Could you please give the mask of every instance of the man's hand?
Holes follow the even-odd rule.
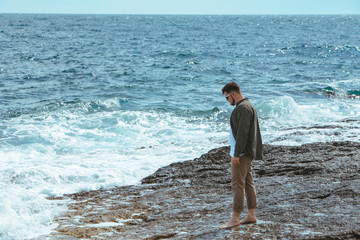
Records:
[[[233,157],[231,158],[232,164],[233,166],[237,166],[240,165],[240,161],[238,160],[241,160],[237,157]]]

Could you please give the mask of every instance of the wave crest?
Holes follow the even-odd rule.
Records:
[[[298,106],[294,99],[292,97],[288,96],[284,96],[268,101],[264,102],[258,106],[259,116],[260,114],[262,118],[267,119],[276,119],[293,117],[297,117],[298,115]]]

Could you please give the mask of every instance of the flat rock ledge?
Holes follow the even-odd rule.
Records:
[[[264,145],[264,160],[253,160],[253,166],[258,199],[257,224],[244,225],[228,230],[220,230],[218,227],[229,219],[232,209],[232,192],[230,184],[230,169],[229,146],[212,150],[196,159],[172,164],[160,169],[153,174],[143,179],[141,185],[119,187],[82,192],[49,199],[66,203],[69,210],[53,220],[58,225],[53,233],[39,239],[146,239],[150,240],[167,239],[310,239],[326,240],[360,239],[360,143],[353,142],[309,143],[301,146],[280,146]]]

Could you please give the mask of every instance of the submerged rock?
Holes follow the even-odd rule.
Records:
[[[193,160],[171,164],[158,170],[153,174],[143,179],[141,185],[112,188],[66,195],[53,200],[69,200],[68,211],[54,220],[59,225],[47,239],[201,239],[360,239],[360,233],[360,167],[360,143],[350,142],[335,142],[331,143],[316,143],[293,147],[264,145],[264,160],[253,160],[253,167],[258,199],[257,224],[239,226],[230,230],[221,230],[217,227],[229,220],[232,209],[232,193],[230,183],[230,168],[229,147],[215,149]]]

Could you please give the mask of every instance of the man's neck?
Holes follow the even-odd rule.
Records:
[[[235,105],[238,106],[242,101],[246,99],[246,98],[242,96],[243,97],[239,98],[238,102],[237,100]]]
[[[244,97],[242,94],[236,94],[234,99],[235,101],[235,103],[237,103],[245,98]]]

